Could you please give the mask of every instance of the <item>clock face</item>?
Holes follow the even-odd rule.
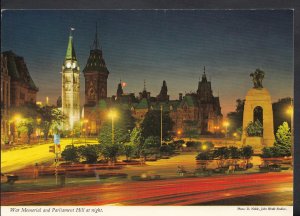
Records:
[[[70,68],[71,67],[71,63],[69,61],[66,65],[67,68]]]
[[[72,68],[75,68],[76,67],[76,63],[75,62],[72,64]]]

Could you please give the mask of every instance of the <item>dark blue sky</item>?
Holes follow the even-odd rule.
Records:
[[[293,88],[293,11],[289,10],[145,10],[122,10],[74,11],[21,10],[19,11],[2,11],[2,51],[11,50],[24,57],[31,75],[39,88],[38,99],[44,101],[46,96],[50,96],[50,102],[54,103],[61,92],[61,68],[65,55],[70,27],[76,28],[74,35],[75,50],[82,70],[86,63],[95,32],[95,23],[98,22],[98,29],[105,60],[110,73],[108,80],[108,96],[114,95],[120,78],[129,84],[123,91],[137,93],[143,89],[143,80],[146,79],[146,87],[155,97],[159,92],[163,80],[167,81],[169,92],[171,99],[177,99],[180,92],[196,91],[199,77],[203,72],[203,68],[205,64],[207,76],[211,78],[214,94],[220,96],[223,115],[235,108],[235,99],[244,98],[247,91],[252,85],[249,74],[257,68],[264,70],[266,74],[263,84],[270,91],[273,101],[283,97],[292,96]],[[84,102],[84,79],[82,73],[81,80],[81,101]]]

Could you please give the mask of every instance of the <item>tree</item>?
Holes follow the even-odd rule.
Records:
[[[38,109],[38,113],[41,118],[41,127],[43,131],[44,135],[44,139],[47,140],[50,129],[52,128],[57,131],[59,131],[59,129],[61,126],[61,125],[66,118],[66,116],[58,109],[53,106],[43,106],[45,107],[41,107]]]
[[[249,162],[249,161],[251,158],[253,154],[253,150],[252,146],[246,145],[248,146],[243,146],[241,149],[241,157],[245,160],[246,164],[246,168],[248,166]]]
[[[135,120],[133,116],[132,115],[131,111],[128,109],[123,109],[125,108],[121,109],[120,108],[120,113],[116,123],[119,124],[121,123],[126,131],[132,131],[135,126]]]
[[[156,136],[160,137],[161,135],[161,111],[157,110],[151,110],[147,112],[143,121],[141,124],[141,129],[142,135],[145,139],[150,136]],[[172,131],[173,125],[174,124],[171,118],[170,117],[169,112],[163,112],[162,119],[162,135],[163,139],[168,138],[169,132]]]
[[[61,154],[62,158],[66,161],[75,162],[79,162],[80,156],[79,156],[77,147],[71,146],[67,146],[63,151]]]
[[[123,143],[131,141],[130,140],[130,132],[134,127],[135,123],[130,111],[126,109],[120,109],[117,111],[118,115],[114,120],[114,142],[119,144]],[[100,144],[107,143],[112,143],[112,123],[111,119],[107,119],[104,123],[104,124],[100,131],[98,140]]]
[[[98,140],[101,145],[104,145],[113,144],[112,136],[114,136],[114,143],[124,143],[128,141],[129,141],[130,136],[129,133],[123,125],[119,124],[115,124],[113,134],[112,133],[112,127],[111,122],[107,121],[106,121],[100,131],[99,135]]]
[[[78,152],[80,156],[84,158],[86,162],[90,164],[91,163],[96,163],[99,156],[99,154],[100,150],[99,145],[89,145],[85,146],[79,146],[78,148]]]
[[[159,150],[160,146],[160,137],[156,136],[150,136],[145,139],[143,153],[144,157],[150,154],[157,154]]]
[[[279,126],[277,131],[276,134],[276,138],[275,147],[276,147],[280,148],[284,155],[285,156],[290,156],[291,154],[292,140],[292,136],[291,131],[287,122],[283,122],[282,125]]]
[[[249,122],[249,123],[246,128],[247,135],[250,137],[259,136],[257,137],[262,137],[263,135],[263,127],[259,120],[254,121],[256,122]]]
[[[19,120],[19,123],[15,124],[17,131],[19,135],[22,133],[26,133],[27,137],[27,142],[29,145],[31,140],[31,136],[34,132],[34,131],[37,127],[37,123],[36,119],[38,115],[37,112],[38,107],[34,104],[26,104],[19,107],[13,107],[11,108],[11,112],[12,116],[13,116],[18,113],[19,114],[23,117],[21,118],[23,119]]]
[[[159,149],[159,150],[162,155],[166,155],[169,156],[173,154],[174,152],[174,147],[171,145],[163,144]]]
[[[176,140],[172,142],[170,144],[168,144],[174,148],[174,150],[178,150],[182,148],[182,145],[186,142],[183,140]]]
[[[100,145],[100,151],[101,153],[108,162],[109,163],[114,164],[114,161],[115,163],[117,159],[117,155],[118,157],[122,151],[122,145],[118,143],[111,144],[109,143],[104,143]]]
[[[126,161],[130,160],[129,159],[133,154],[135,149],[133,144],[131,143],[126,143],[124,146],[124,152],[126,157]]]
[[[239,159],[241,155],[240,151],[237,147],[233,146],[230,146],[229,148],[229,152],[230,156],[229,156],[232,160],[234,165],[236,165],[238,160]]]
[[[291,100],[293,100],[289,97],[285,98],[280,99],[272,104],[273,112],[274,128],[274,132],[275,134],[277,129],[283,122],[287,122],[290,126],[291,122],[291,118],[290,115],[286,114],[287,111],[291,105]]]
[[[204,170],[206,170],[209,160],[213,160],[214,158],[213,152],[211,151],[205,151],[198,153],[198,155],[196,157],[196,161],[197,159],[200,163],[201,168],[202,172]]]
[[[283,124],[279,126],[277,131],[276,134],[276,141],[274,145],[274,146],[276,149],[276,150],[280,156],[290,156],[291,154],[291,132],[287,122],[284,122]]]
[[[98,139],[100,146],[100,151],[103,156],[107,159],[109,163],[113,163],[117,160],[117,156],[121,154],[124,149],[124,145],[125,143],[130,141],[130,131],[133,129],[134,125],[134,119],[131,114],[131,112],[127,109],[118,109],[116,112],[118,113],[117,117],[114,120],[114,124],[111,119],[107,119],[104,123],[104,124],[100,131]],[[112,123],[114,127],[114,128],[113,132],[112,130]]]
[[[219,160],[217,163],[219,168],[224,167],[227,160],[230,156],[230,152],[229,148],[225,147],[221,147],[217,149],[213,152],[214,158],[215,158]]]
[[[141,155],[143,148],[144,150],[144,136],[143,138],[141,128],[137,127],[135,127],[132,131],[130,137],[130,141],[135,148],[136,152],[136,153],[139,157],[143,156]]]
[[[17,125],[18,129],[17,127],[18,132],[22,133],[26,133],[27,135],[27,142],[29,145],[31,140],[31,136],[34,132],[35,127],[36,129],[36,123],[34,119],[30,118],[26,118],[25,120],[24,118],[18,126]]]
[[[239,99],[237,99],[236,102],[236,108],[235,112],[231,112],[227,114],[227,117],[230,122],[229,134],[237,131],[237,129],[242,127],[243,121],[243,116],[245,100]]]

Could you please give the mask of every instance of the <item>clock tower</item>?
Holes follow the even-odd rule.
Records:
[[[64,129],[68,130],[72,130],[74,128],[74,124],[78,123],[80,120],[80,69],[77,60],[74,47],[72,34],[73,28],[71,28],[68,44],[67,50],[64,62],[62,66],[62,112],[68,117],[64,124]]]
[[[105,62],[103,58],[102,50],[103,49],[99,48],[98,38],[97,25],[96,28],[96,32],[94,41],[91,51],[90,49],[90,54],[85,67],[83,70],[84,75],[85,79],[85,106],[87,106],[91,107],[97,105],[101,99],[106,99],[107,97],[107,80],[109,72],[106,66]]]

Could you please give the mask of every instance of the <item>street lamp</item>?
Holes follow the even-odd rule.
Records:
[[[205,145],[202,145],[202,150],[205,150],[203,151],[207,150],[207,145],[203,144]]]
[[[178,129],[177,132],[178,137],[180,137],[182,133],[182,130],[180,129]]]
[[[222,123],[224,124],[223,125],[225,128],[225,137],[228,138],[228,129],[229,123],[230,122],[226,121]]]
[[[291,117],[291,151],[292,159],[292,163],[293,165],[294,153],[294,128],[293,124],[294,112],[293,105],[293,101],[291,98],[291,104],[288,109],[287,111],[287,115],[288,113]]]
[[[112,110],[110,110],[108,114],[109,118],[111,118],[112,122],[112,144],[114,144],[114,118],[118,117],[117,116],[117,115],[116,111]]]

